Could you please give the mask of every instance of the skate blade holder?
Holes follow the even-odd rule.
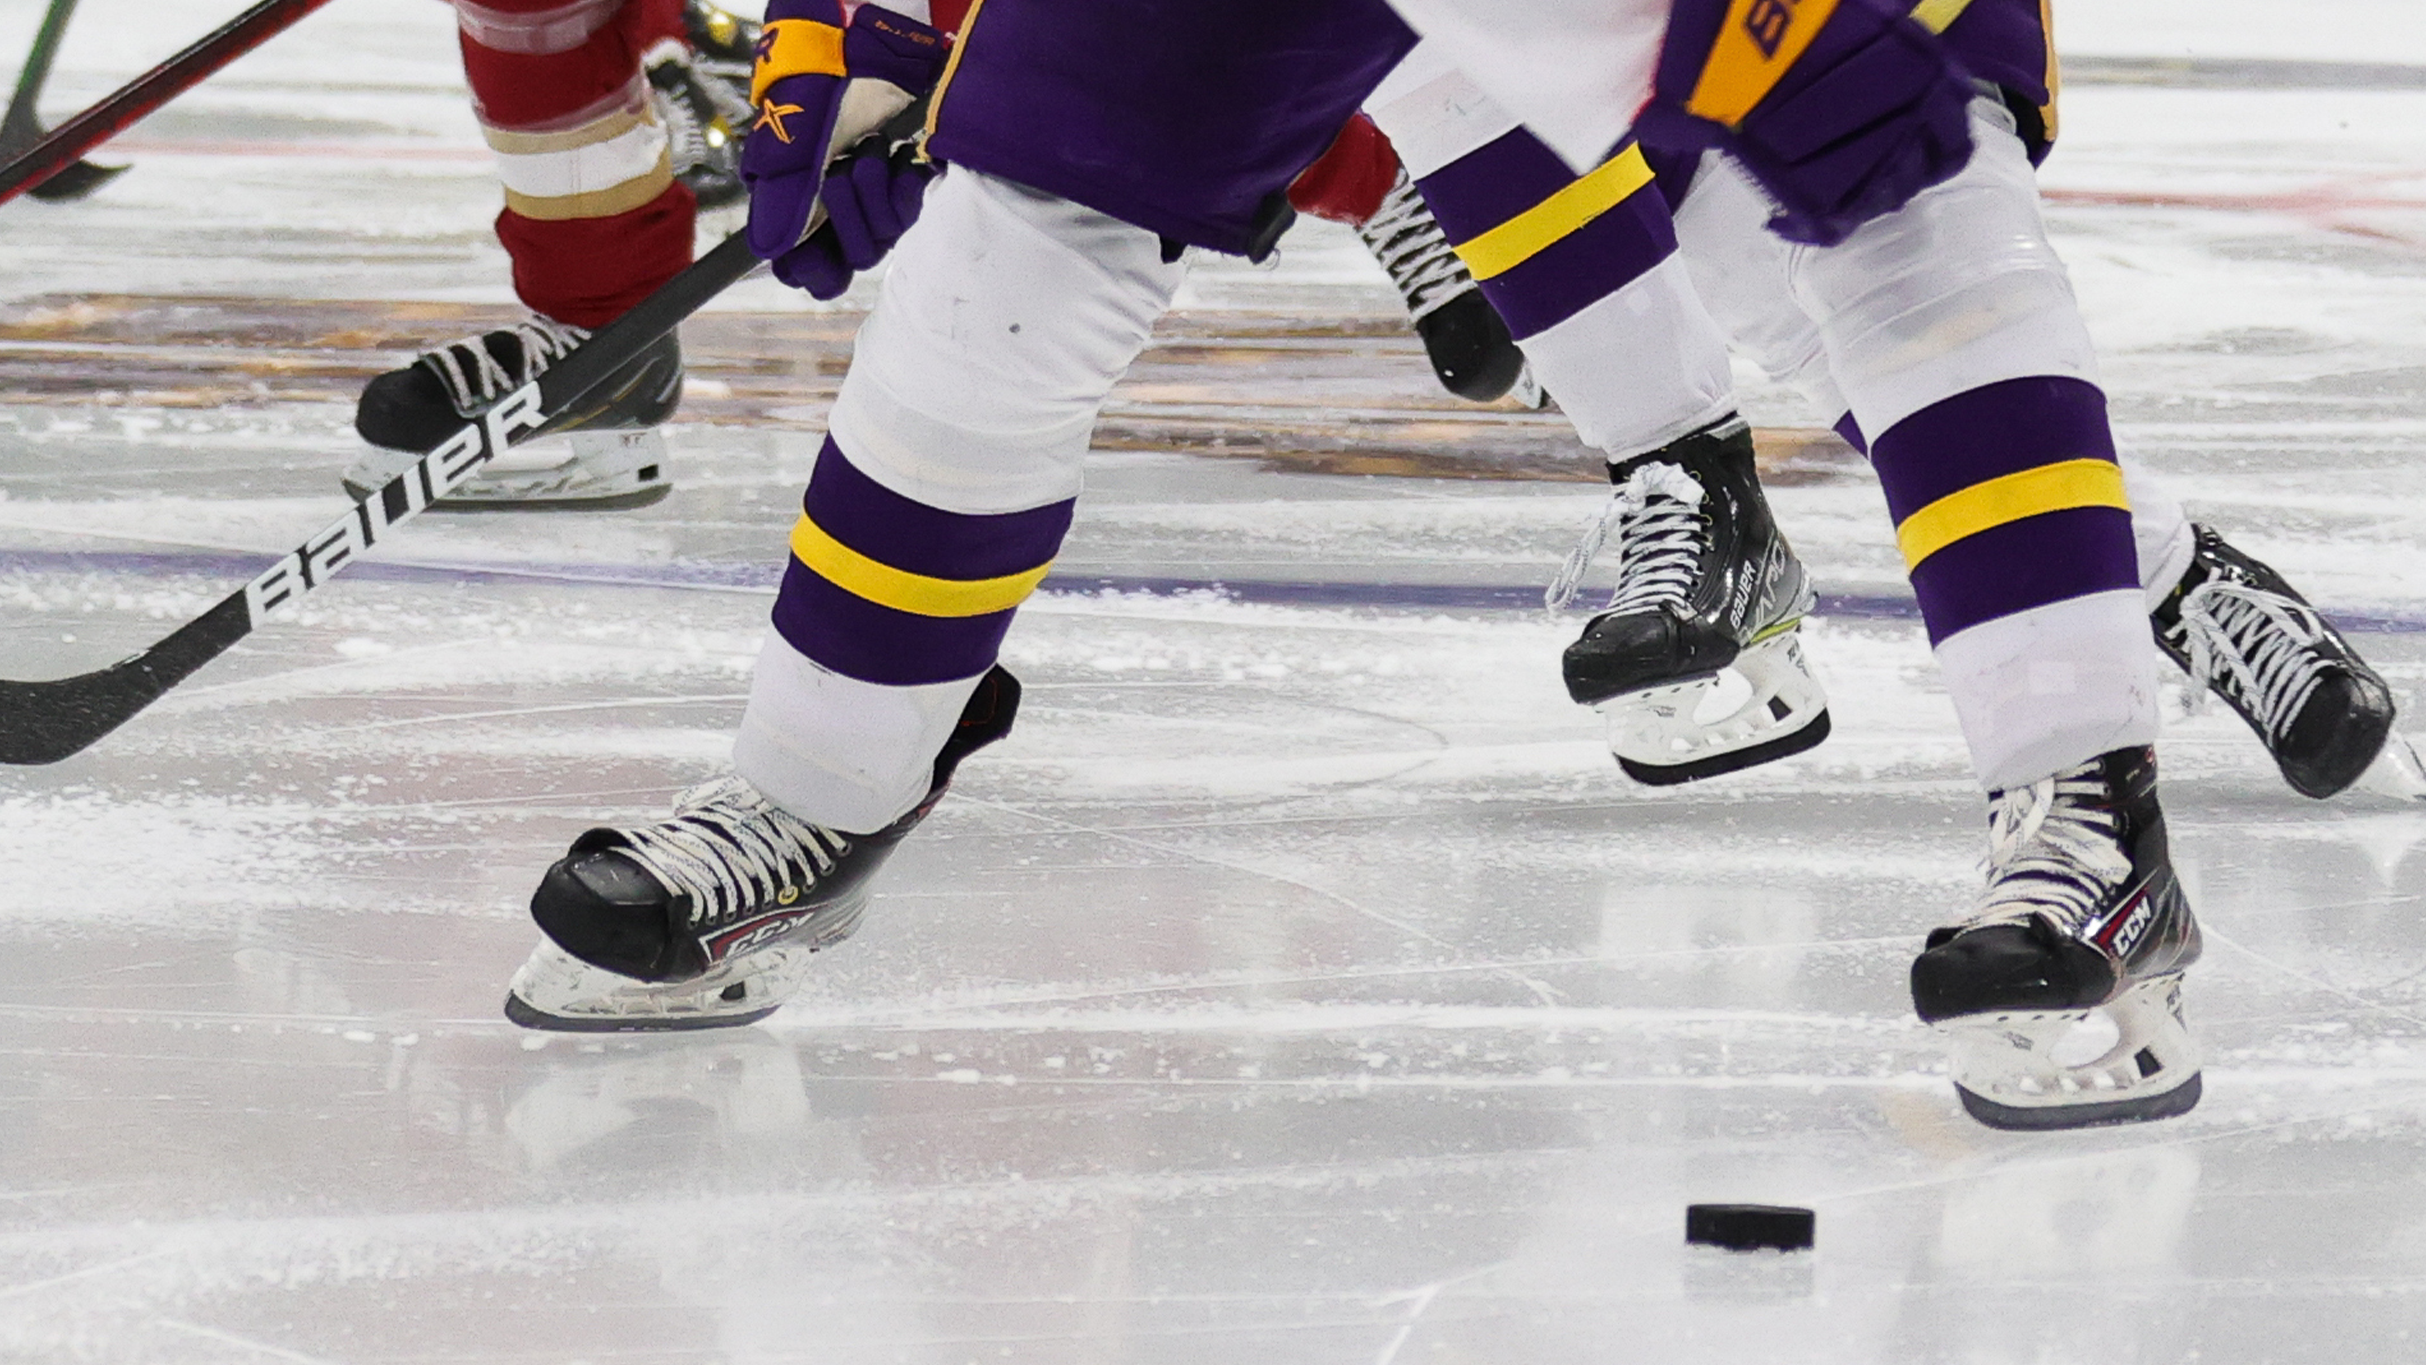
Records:
[[[2202,1090],[2197,1049],[2182,1017],[2179,973],[2139,983],[2109,1003],[2086,1010],[1998,1012],[1964,1016],[1938,1024],[1950,1043],[1952,1076],[1965,1111],[1982,1123],[1999,1129],[2041,1131],[2160,1119],[2185,1113],[2198,1103]]]
[[[479,469],[467,483],[448,498],[447,503],[495,501],[592,503],[609,499],[621,501],[652,493],[661,496],[667,485],[668,455],[662,433],[657,428],[572,432],[557,440],[543,439],[508,448]]]
[[[1628,777],[1648,785],[1671,785],[1736,771],[1810,750],[1828,737],[1830,726],[1824,690],[1802,660],[1797,632],[1789,630],[1745,648],[1732,666],[1604,700],[1595,706],[1607,719],[1609,747]]]
[[[2352,790],[2404,801],[2426,801],[2426,768],[2410,741],[2396,731],[2387,736],[2384,746],[2368,769],[2353,783]]]
[[[503,1008],[508,1021],[535,1031],[581,1033],[682,1031],[747,1026],[770,1016],[808,980],[812,956],[852,936],[861,924],[870,898],[864,886],[860,893],[838,901],[765,946],[717,962],[700,976],[680,982],[648,983],[628,978],[579,960],[546,939],[513,976]]]

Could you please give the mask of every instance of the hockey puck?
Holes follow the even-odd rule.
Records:
[[[1788,1251],[1810,1249],[1815,1241],[1815,1212],[1804,1208],[1742,1204],[1694,1204],[1686,1210],[1686,1239],[1689,1244],[1711,1246],[1733,1251],[1773,1250]]]

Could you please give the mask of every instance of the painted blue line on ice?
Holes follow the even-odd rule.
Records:
[[[1102,593],[1161,596],[1208,595],[1240,603],[1320,607],[1472,611],[1539,611],[1543,592],[1539,585],[1511,585],[1199,578],[1146,575],[1067,574],[1047,577],[1044,592],[1072,597]],[[780,576],[781,564],[693,561],[647,564],[547,563],[501,564],[367,561],[348,567],[349,577],[396,582],[483,584],[542,581],[586,586],[735,591],[773,594]],[[91,573],[156,579],[185,576],[241,581],[266,567],[271,557],[208,552],[147,552],[0,550],[0,573]],[[1863,619],[1918,620],[1917,605],[1910,597],[1822,593],[1817,615]],[[2335,612],[2326,614],[2341,629],[2357,633],[2426,634],[2426,615]]]

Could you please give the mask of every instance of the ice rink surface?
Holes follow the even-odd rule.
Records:
[[[2211,944],[2187,994],[2209,1055],[2205,1104],[2166,1124],[2068,1135],[1998,1135],[1963,1118],[1902,984],[1917,941],[1975,886],[1982,809],[1864,469],[1789,432],[1818,423],[1747,374],[1782,521],[1829,597],[1809,647],[1834,699],[1835,737],[1806,757],[1678,791],[1630,787],[1556,677],[1565,625],[1526,607],[1600,497],[1553,416],[1461,408],[1435,390],[1386,284],[1345,233],[1306,229],[1272,271],[1212,263],[1109,415],[1069,550],[1008,642],[1027,710],[892,864],[866,928],[766,1025],[719,1034],[597,1041],[523,1034],[497,1014],[539,872],[586,826],[660,814],[673,790],[719,771],[852,319],[757,280],[696,322],[674,497],[637,514],[435,516],[83,756],[0,777],[0,1359],[184,1362],[1483,1362],[2399,1362],[2426,1355],[2426,808],[2293,796],[2220,705],[2170,727],[2163,749],[2176,850]],[[85,204],[0,207],[0,673],[26,679],[92,669],[164,634],[337,512],[360,381],[507,303],[488,167],[457,82],[447,12],[429,0],[343,0],[127,136],[133,171]],[[2047,182],[2128,445],[2331,612],[2409,699],[2426,665],[2426,22],[2413,1],[2138,3],[2066,15],[2075,73]],[[45,110],[62,117],[193,36],[224,7],[86,0]],[[1681,1244],[1686,1203],[1776,1201],[1818,1210],[1815,1254],[1732,1258]],[[0,0],[0,53],[20,52],[43,6]]]

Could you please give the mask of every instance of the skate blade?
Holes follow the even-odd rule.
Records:
[[[2409,802],[2426,801],[2426,768],[2410,741],[2396,732],[2389,735],[2373,763],[2353,783],[2352,790]]]
[[[2183,1083],[2161,1093],[2105,1102],[2070,1105],[2060,1108],[2004,1105],[1988,1099],[1958,1084],[1955,1089],[1966,1112],[1982,1125],[2005,1131],[2058,1131],[2160,1120],[2185,1114],[2197,1106],[2203,1096],[2202,1074],[2193,1072]]]
[[[2203,1090],[2198,1055],[2181,1012],[2179,972],[2139,983],[2105,1005],[2086,1010],[2010,1011],[1961,1016],[1938,1025],[1951,1044],[1953,1081],[1965,1111],[1984,1125],[2005,1130],[2047,1131],[2157,1120],[2185,1114],[2199,1102]]]
[[[627,491],[586,496],[537,497],[501,494],[467,498],[461,490],[431,505],[427,510],[443,513],[553,512],[594,512],[624,510],[650,506],[664,500],[672,490],[671,484],[662,482]],[[347,480],[342,482],[346,493],[356,501],[367,499],[373,491]]]
[[[1619,766],[1630,778],[1645,785],[1659,786],[1678,785],[1730,773],[1797,755],[1816,747],[1830,736],[1832,725],[1828,711],[1823,710],[1804,728],[1756,745],[1680,764],[1656,765],[1618,754]]]
[[[748,1026],[768,1017],[780,1010],[781,1001],[750,1012],[717,1015],[651,1016],[580,1016],[547,1013],[510,991],[503,1004],[503,1013],[509,1022],[536,1031],[579,1033],[674,1032]]]
[[[671,492],[665,443],[657,428],[577,432],[510,449],[482,467],[462,485],[432,505],[430,510],[450,512],[534,511],[611,511],[649,506],[664,499]],[[340,477],[347,494],[360,502],[376,491],[368,479],[385,484],[378,472],[384,460],[374,457]]]
[[[1674,785],[1741,770],[1804,752],[1824,741],[1831,731],[1824,690],[1802,660],[1797,632],[1792,627],[1744,649],[1732,667],[1607,699],[1596,706],[1608,719],[1609,745],[1623,772],[1646,785]]]

